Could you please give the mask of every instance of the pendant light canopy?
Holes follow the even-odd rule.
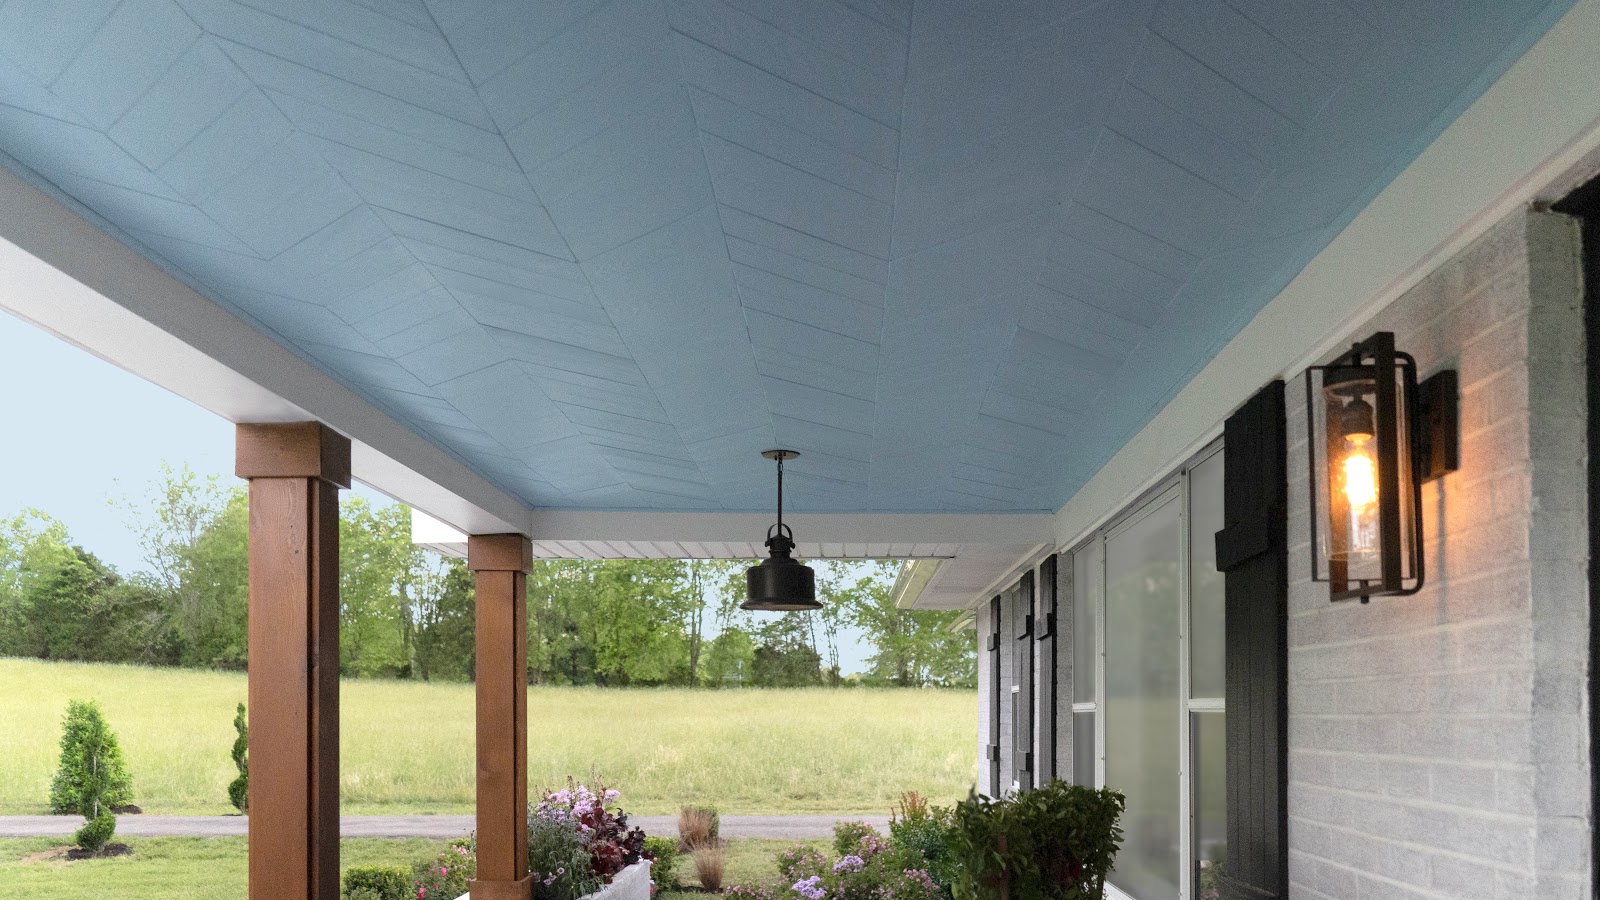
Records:
[[[795,544],[792,530],[783,523],[783,461],[798,457],[797,451],[775,449],[762,452],[764,457],[777,462],[778,484],[777,524],[769,528],[765,544],[769,551],[769,558],[747,570],[747,599],[740,607],[745,610],[768,611],[818,610],[822,604],[816,599],[814,571],[791,557]]]

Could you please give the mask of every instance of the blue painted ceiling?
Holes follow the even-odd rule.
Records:
[[[0,148],[21,173],[85,206],[108,229],[534,506],[579,508],[768,509],[773,471],[757,452],[776,445],[798,449],[788,499],[806,510],[1050,510],[1061,505],[1373,196],[1563,12],[1571,0],[1010,0],[244,0],[6,0],[0,4]]]

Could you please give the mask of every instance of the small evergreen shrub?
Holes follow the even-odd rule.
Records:
[[[115,832],[116,822],[115,815],[106,807],[97,815],[89,819],[83,827],[75,833],[74,840],[78,847],[91,853],[97,853],[103,849]]]
[[[248,813],[248,729],[245,704],[240,703],[233,723],[237,736],[232,746],[232,758],[239,774],[228,786],[229,801],[242,813]]]
[[[343,881],[344,892],[347,900],[411,900],[414,896],[414,884],[411,871],[405,868],[392,866],[353,867],[346,871]]]
[[[652,860],[651,875],[653,882],[661,888],[670,889],[678,886],[678,877],[676,871],[678,857],[677,840],[667,837],[650,836],[645,838],[643,850],[645,856]]]
[[[60,744],[61,752],[58,770],[52,782],[50,801],[52,811],[58,814],[75,814],[84,816],[88,821],[75,837],[80,847],[91,852],[101,850],[115,831],[115,817],[111,807],[130,803],[132,793],[131,780],[124,766],[118,742],[95,702],[70,701]]]

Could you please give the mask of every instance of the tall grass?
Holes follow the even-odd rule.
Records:
[[[752,689],[719,691],[534,687],[529,693],[530,786],[557,785],[570,774],[600,773],[636,813],[673,814],[689,803],[715,806],[723,813],[886,813],[902,791],[916,790],[944,804],[963,796],[975,778],[975,691]],[[0,659],[0,814],[44,813],[67,699],[98,699],[122,743],[138,802],[148,813],[219,814],[232,812],[225,786],[235,774],[229,754],[235,705],[247,696],[244,675],[124,666]],[[345,813],[471,812],[473,799],[474,696],[471,685],[347,679],[341,687],[342,802]]]

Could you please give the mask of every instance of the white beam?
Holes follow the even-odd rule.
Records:
[[[455,526],[474,533],[527,532],[527,509],[519,502],[283,346],[129,249],[109,234],[115,229],[103,221],[92,222],[9,171],[0,167],[0,307],[116,365],[176,393],[232,422],[276,422],[317,419],[352,439],[353,475],[376,489]]]

